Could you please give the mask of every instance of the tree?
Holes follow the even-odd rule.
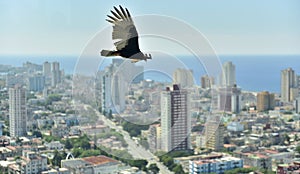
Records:
[[[68,137],[65,143],[65,148],[68,149],[72,149],[73,147],[73,146],[70,140],[69,139]]]
[[[176,164],[176,165],[172,170],[174,173],[179,174],[184,174],[184,172],[182,166],[178,164]]]
[[[113,118],[112,114],[112,110],[111,109],[109,110],[108,119],[112,119]]]
[[[160,170],[155,163],[151,164],[150,165],[148,168],[148,171],[154,173],[154,174],[159,173]]]
[[[38,138],[40,138],[38,137],[42,138],[42,133],[40,131],[34,130],[36,131],[33,131],[32,135]]]
[[[52,160],[52,165],[55,166],[60,166],[61,160],[63,159],[61,154],[56,150],[54,152],[54,156]]]
[[[300,153],[300,146],[297,146],[295,150],[296,152]]]

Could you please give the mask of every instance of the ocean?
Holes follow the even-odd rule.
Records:
[[[239,55],[225,55],[223,56],[219,56],[221,62],[231,61],[235,64],[236,68],[236,75],[237,85],[240,86],[243,90],[250,91],[268,91],[278,93],[280,92],[280,76],[281,70],[285,69],[289,67],[295,70],[296,74],[300,74],[300,55]],[[76,56],[0,56],[0,64],[5,65],[20,66],[27,61],[38,64],[41,64],[46,61],[53,62],[51,61],[56,61],[60,62],[61,69],[64,69],[67,74],[72,74],[74,71],[78,57]],[[193,71],[195,79],[198,84],[200,83],[200,77],[206,73],[203,68],[198,65],[194,65],[191,61],[189,64],[189,57],[184,57],[186,63]],[[163,81],[171,79],[168,77],[159,77],[152,73],[147,73],[149,74],[145,74],[145,78],[158,78],[157,80]],[[106,62],[107,65],[110,62]]]

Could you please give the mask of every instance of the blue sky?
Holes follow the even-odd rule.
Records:
[[[244,1],[238,0],[228,0],[224,1],[210,0],[192,0],[186,1],[178,0],[148,1],[150,0],[127,1],[113,1],[89,0],[85,1],[73,0],[28,0],[24,1],[8,0],[0,0],[0,54],[31,55],[50,54],[57,55],[79,55],[91,38],[100,30],[109,25],[105,20],[105,18],[112,6],[121,4],[129,9],[133,15],[157,14],[171,16],[182,20],[190,24],[203,33],[215,49],[218,54],[300,54],[300,1],[296,0],[248,0]]]

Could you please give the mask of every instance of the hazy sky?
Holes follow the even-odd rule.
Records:
[[[79,55],[91,38],[100,30],[109,25],[105,20],[105,18],[112,6],[121,4],[129,9],[133,15],[157,14],[171,16],[182,20],[192,25],[205,35],[215,49],[218,54],[300,54],[300,0],[228,0],[224,1],[210,0],[190,0],[186,1],[180,0],[165,0],[161,1],[151,0],[123,1],[85,0],[28,0],[24,1],[8,0],[0,0],[0,54],[13,54],[20,55],[25,54],[29,55],[36,54],[56,54],[54,55],[66,54]]]

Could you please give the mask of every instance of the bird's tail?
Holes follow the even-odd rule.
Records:
[[[109,57],[110,56],[117,56],[118,55],[116,51],[102,50],[101,52],[101,56]]]

